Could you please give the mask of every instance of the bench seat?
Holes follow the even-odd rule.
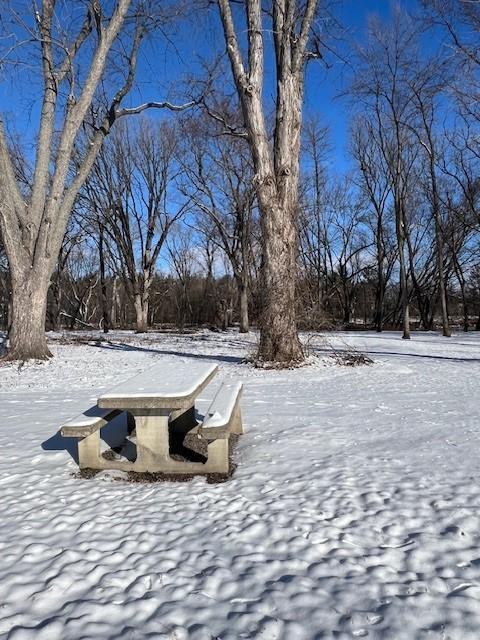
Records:
[[[203,438],[207,440],[228,439],[231,433],[235,433],[239,434],[243,433],[240,409],[240,400],[243,386],[241,382],[223,383],[213,400],[208,410],[202,423],[198,428],[197,433]]]
[[[63,425],[60,430],[62,437],[70,437],[85,438],[103,427],[112,419],[122,412],[116,409],[103,409],[96,406],[94,406]]]

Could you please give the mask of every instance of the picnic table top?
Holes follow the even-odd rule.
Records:
[[[99,408],[120,409],[180,409],[187,408],[215,374],[218,368],[216,364],[192,361],[179,361],[161,362],[138,375],[126,380],[99,397],[97,403]]]

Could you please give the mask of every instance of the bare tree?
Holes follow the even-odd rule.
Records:
[[[373,116],[375,123],[375,130],[389,176],[394,210],[400,272],[401,301],[403,318],[403,339],[410,339],[410,319],[407,268],[405,257],[406,245],[408,241],[408,215],[407,208],[412,172],[419,151],[412,142],[413,134],[408,124],[413,114],[413,101],[411,93],[405,90],[411,69],[412,55],[410,48],[415,44],[415,28],[398,6],[394,13],[392,26],[388,27],[377,20],[373,20],[370,24],[368,45],[359,52],[359,62],[352,88],[353,93],[362,100],[364,106]]]
[[[182,163],[185,176],[181,190],[189,197],[192,207],[200,213],[198,227],[218,245],[228,258],[237,285],[238,293],[240,324],[240,333],[249,332],[248,295],[249,271],[249,261],[251,253],[251,233],[252,219],[255,201],[255,190],[252,184],[252,169],[245,142],[234,137],[220,136],[204,121],[195,124],[187,121],[184,128],[186,145]]]
[[[100,215],[102,228],[114,252],[113,262],[117,272],[123,276],[136,313],[136,332],[145,332],[149,323],[150,293],[159,258],[172,225],[182,217],[187,208],[188,201],[174,196],[174,185],[180,169],[176,160],[178,137],[175,127],[165,122],[157,126],[145,120],[137,127],[119,127],[99,155],[91,175],[86,182],[84,193],[85,203],[96,216]]]
[[[12,287],[13,304],[9,359],[48,358],[51,354],[47,346],[44,329],[48,288],[75,199],[85,180],[105,139],[117,119],[131,113],[137,113],[151,106],[175,108],[168,103],[149,103],[130,108],[121,107],[133,84],[140,44],[150,29],[154,27],[158,10],[139,0],[117,0],[113,3],[94,0],[82,3],[83,17],[70,20],[71,32],[65,32],[56,15],[56,0],[43,0],[38,10],[34,4],[32,27],[27,16],[23,16],[29,40],[34,48],[33,61],[39,61],[43,86],[32,186],[26,193],[18,182],[8,144],[4,122],[0,116],[0,226],[9,262]],[[83,128],[88,138],[84,156],[72,177],[69,172],[76,141]]]
[[[357,164],[358,170],[358,184],[370,207],[369,223],[373,232],[375,251],[376,273],[374,322],[377,333],[382,331],[384,320],[386,287],[390,277],[396,255],[391,246],[389,228],[389,200],[391,196],[391,188],[388,169],[381,146],[381,139],[377,134],[376,125],[379,121],[365,114],[355,120],[353,126],[351,136],[351,152]]]
[[[304,310],[314,326],[322,326],[325,320],[324,295],[324,289],[326,273],[325,264],[325,239],[326,231],[324,219],[328,176],[325,167],[326,157],[328,149],[327,137],[328,133],[326,127],[322,126],[318,119],[311,118],[305,123],[303,141],[303,163],[305,167],[302,174],[300,218],[299,223],[300,245],[300,258],[306,278],[306,282],[309,292],[309,300],[304,302],[308,307]]]
[[[413,58],[410,78],[406,78],[406,90],[411,94],[416,117],[414,121],[406,122],[416,137],[425,160],[425,168],[426,180],[425,191],[430,204],[432,218],[434,222],[435,232],[435,259],[437,268],[438,286],[441,310],[443,335],[447,337],[451,335],[448,316],[443,235],[439,159],[441,152],[436,132],[438,105],[446,80],[444,65],[436,60],[421,62]]]
[[[309,51],[313,24],[316,16],[317,0],[308,0],[297,5],[296,0],[273,0],[271,13],[262,13],[262,0],[245,0],[245,14],[238,18],[246,21],[246,57],[243,53],[244,47],[234,20],[234,11],[240,11],[239,6],[229,0],[218,0],[227,51],[243,115],[246,137],[250,146],[255,174],[254,181],[261,216],[262,234],[261,302],[259,360],[289,363],[303,361],[303,354],[297,332],[295,302],[295,291],[297,268],[297,223],[300,145],[305,66],[309,58],[319,56],[318,46]],[[275,122],[272,146],[270,142],[263,96],[265,75],[264,60],[265,33],[271,30],[273,37],[276,77]],[[270,25],[263,24],[271,18]]]

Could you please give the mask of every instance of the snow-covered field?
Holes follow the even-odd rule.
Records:
[[[345,341],[372,356],[374,365],[352,368],[330,363],[322,336],[310,338],[311,362],[307,367],[286,371],[259,371],[242,362],[256,338],[206,333],[187,336],[112,334],[108,344],[51,345],[56,357],[50,363],[0,368],[0,638],[45,640],[120,639],[233,640],[251,638],[292,640],[334,638],[474,640],[480,639],[480,336],[473,333],[446,339],[433,334],[417,334],[407,343],[396,333],[331,335],[328,340],[341,350]],[[203,393],[200,414],[222,379],[240,379],[244,381],[243,412],[245,431],[236,451],[238,467],[232,479],[223,484],[208,484],[200,477],[188,483],[135,484],[116,480],[106,472],[88,480],[76,478],[70,443],[56,435],[61,422],[87,408],[102,391],[160,361],[174,360],[185,367],[192,358],[220,364],[217,383]]]

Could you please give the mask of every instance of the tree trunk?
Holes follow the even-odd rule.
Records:
[[[134,304],[136,316],[136,333],[143,333],[147,331],[148,325],[148,312],[149,304],[148,299],[139,292],[136,292],[134,298]]]
[[[402,279],[403,282],[402,287],[402,298],[403,320],[403,332],[402,339],[410,339],[410,328],[409,311],[408,294],[405,274],[404,272]]]
[[[348,299],[344,299],[343,303],[344,307],[343,314],[343,323],[346,327],[351,324],[352,309],[351,306],[349,299],[347,298]]]
[[[297,249],[297,236],[294,218],[288,209],[273,205],[268,211],[262,210],[263,244],[263,259],[261,271],[260,338],[258,357],[261,361],[285,363],[303,361],[303,353],[297,332],[295,291],[297,267],[296,263]]]
[[[101,302],[102,309],[103,331],[104,333],[108,333],[110,323],[109,318],[109,313],[107,296],[107,292],[105,268],[104,243],[104,230],[102,224],[99,227],[99,254],[100,276]]]
[[[239,299],[239,306],[240,322],[239,333],[249,333],[249,321],[248,298],[248,292],[247,285],[241,279],[238,283]]]
[[[403,326],[403,332],[402,339],[410,339],[410,331],[409,310],[408,293],[407,278],[405,262],[404,247],[404,218],[402,214],[400,221],[397,222],[397,236],[399,253],[400,271],[401,304],[402,308]]]
[[[460,286],[462,302],[463,316],[463,331],[468,333],[469,329],[469,312],[467,299],[466,295],[465,280],[464,276],[463,271],[458,260],[457,255],[455,244],[453,244],[451,248],[451,253],[453,260],[453,265],[456,276]],[[480,323],[478,328],[480,329]]]
[[[42,269],[37,268],[35,271],[28,266],[25,273],[12,273],[12,316],[9,337],[9,351],[6,357],[9,360],[22,360],[34,359],[45,360],[52,356],[47,344],[45,332],[45,326],[47,299],[47,294],[49,286],[49,277],[44,264]]]
[[[112,292],[112,301],[110,319],[110,323],[112,328],[116,327],[119,321],[119,316],[118,311],[120,308],[120,303],[118,285],[118,277],[116,274],[113,279]]]
[[[374,321],[376,332],[380,333],[383,329],[383,324],[385,288],[383,264],[384,262],[384,248],[382,238],[382,232],[381,223],[382,219],[379,215],[379,221],[377,227],[376,239],[377,259],[377,284],[375,292],[375,304]]]
[[[379,333],[383,331],[383,325],[384,319],[383,317],[384,299],[383,283],[381,284],[377,284],[375,295],[375,304],[374,323],[376,332]]]
[[[446,288],[443,259],[443,243],[442,232],[440,224],[438,209],[435,206],[435,211],[434,215],[435,221],[436,253],[437,272],[439,281],[439,291],[441,307],[442,323],[442,333],[444,337],[451,337],[451,330],[449,324]]]

